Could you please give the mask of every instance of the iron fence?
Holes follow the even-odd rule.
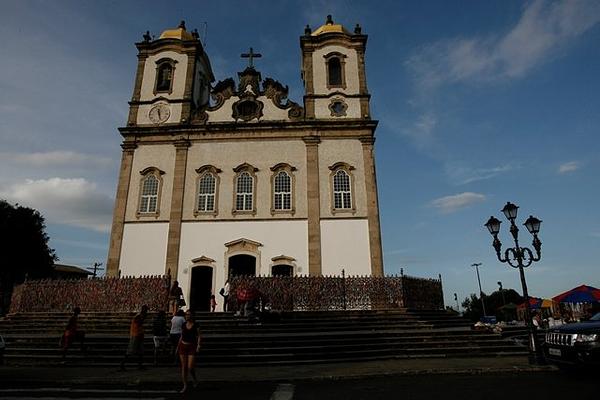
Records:
[[[322,310],[362,310],[403,308],[426,309],[444,309],[441,279],[426,279],[402,275],[382,277],[356,276],[347,277],[323,276],[318,277],[304,276],[287,277],[239,276],[230,279],[231,296],[230,305],[235,309],[239,308],[239,303],[247,301],[258,301],[274,310],[291,311]]]

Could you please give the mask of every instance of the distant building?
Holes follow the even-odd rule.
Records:
[[[107,276],[169,274],[179,282],[192,309],[206,309],[211,292],[216,294],[229,276],[238,274],[275,275],[340,275],[343,268],[348,275],[383,276],[383,269],[374,152],[374,133],[378,122],[371,119],[365,69],[366,36],[358,25],[352,33],[328,17],[326,24],[313,31],[308,26],[300,40],[302,59],[301,71],[305,90],[302,106],[288,99],[288,87],[271,78],[264,79],[253,63],[259,55],[252,50],[241,56],[248,59],[248,66],[238,74],[237,84],[231,77],[215,84],[210,62],[196,32],[187,31],[184,22],[176,29],[164,31],[157,40],[148,34],[137,44],[138,64],[127,126],[119,129],[124,141],[107,266]]]
[[[76,266],[63,264],[54,264],[53,267],[52,279],[87,279],[89,275],[93,275],[93,273],[85,269]]]

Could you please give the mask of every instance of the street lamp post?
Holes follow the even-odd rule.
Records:
[[[482,265],[482,263],[474,263],[470,265],[476,268],[477,276],[479,286],[481,303],[482,303],[483,316],[485,317],[487,315],[485,307],[485,304],[482,291],[480,277],[478,267]]]
[[[526,305],[526,319],[529,332],[529,359],[531,364],[542,364],[544,361],[538,341],[536,332],[531,315],[531,309],[527,287],[524,273],[524,269],[541,259],[541,242],[538,237],[540,226],[542,221],[532,216],[527,219],[524,224],[533,237],[532,245],[535,251],[535,255],[531,249],[519,246],[518,235],[519,230],[515,223],[515,220],[517,216],[518,206],[508,202],[502,210],[505,216],[510,222],[510,232],[513,238],[515,246],[507,248],[502,255],[502,245],[498,237],[501,221],[491,216],[485,225],[494,239],[492,244],[496,252],[497,257],[500,262],[509,264],[510,266],[519,270],[521,283]]]

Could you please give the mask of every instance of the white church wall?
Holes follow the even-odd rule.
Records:
[[[208,117],[208,123],[215,122],[230,122],[234,121],[232,115],[233,113],[232,108],[233,104],[239,99],[236,97],[232,97],[227,99],[221,107],[213,111],[207,111]]]
[[[368,222],[366,219],[346,219],[344,220],[321,220],[321,237],[322,275],[340,275],[343,268],[347,276],[356,275],[371,275],[370,249],[369,245]]]
[[[183,97],[185,89],[185,83],[187,71],[187,55],[171,51],[165,51],[148,57],[144,66],[142,85],[140,95],[140,101],[148,101],[160,96],[170,99],[175,98],[179,99]],[[156,75],[156,62],[164,58],[168,58],[176,61],[175,68],[175,72],[173,78],[173,85],[171,93],[162,92],[158,94],[154,94]]]
[[[136,276],[147,275],[163,275],[165,272],[166,252],[166,248],[168,233],[168,223],[164,222],[157,223],[133,223],[125,224],[124,229],[120,264],[121,276],[132,275]]]
[[[289,218],[305,218],[307,214],[306,179],[306,161],[305,144],[300,140],[253,140],[220,142],[212,141],[194,142],[188,150],[188,160],[186,174],[183,215],[183,220],[192,220],[209,219],[207,220],[261,218],[266,219]],[[282,162],[286,162],[297,169],[293,174],[295,181],[295,191],[294,195],[295,213],[271,214],[271,198],[272,194],[271,177],[273,173],[270,168]],[[234,182],[235,173],[232,169],[245,162],[259,169],[256,173],[256,214],[233,214]],[[197,200],[197,169],[204,165],[212,165],[222,170],[219,174],[218,202],[218,214],[194,214]]]
[[[308,274],[308,247],[307,243],[308,231],[306,219],[297,221],[256,221],[186,222],[182,223],[178,279],[188,301],[189,299],[192,260],[201,256],[205,256],[214,260],[213,279],[214,283],[213,292],[217,293],[224,284],[227,247],[224,244],[241,238],[245,238],[263,244],[259,248],[260,258],[257,262],[257,274],[270,275],[269,267],[272,263],[271,259],[276,256],[283,255],[295,258],[298,269],[295,273],[302,274]]]
[[[289,109],[282,109],[278,107],[274,104],[272,100],[264,96],[262,96],[257,99],[264,104],[262,121],[266,120],[270,120],[285,121],[289,120],[288,113]]]
[[[367,217],[366,200],[366,189],[364,177],[364,165],[362,149],[362,145],[358,139],[333,139],[331,140],[323,140],[319,145],[319,169],[321,209],[321,217]],[[330,175],[332,171],[328,168],[338,162],[344,162],[350,165],[356,169],[351,171],[353,178],[353,197],[355,212],[345,211],[332,213],[332,181]]]
[[[340,46],[334,45],[329,45],[322,48],[315,50],[312,57],[313,63],[313,75],[314,89],[316,94],[330,93],[338,91],[350,94],[355,94],[359,92],[358,69],[358,65],[357,54],[355,50]],[[332,52],[337,52],[345,55],[344,61],[345,65],[344,73],[345,77],[346,88],[339,88],[339,87],[328,89],[326,78],[326,64],[324,56]]]
[[[170,212],[172,191],[172,184],[174,172],[175,148],[172,144],[167,144],[163,145],[148,145],[140,146],[135,150],[130,181],[126,213],[126,221],[149,220],[155,220],[168,221]],[[155,167],[165,172],[162,176],[162,184],[160,190],[160,212],[158,216],[136,216],[139,205],[139,197],[141,181],[142,176],[139,172],[149,167]]]

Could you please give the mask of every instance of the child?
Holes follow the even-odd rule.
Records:
[[[210,302],[211,312],[215,312],[216,307],[217,305],[215,296],[213,293],[210,298]]]

